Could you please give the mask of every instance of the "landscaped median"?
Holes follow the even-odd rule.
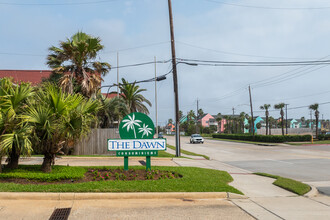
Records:
[[[0,191],[3,192],[229,192],[239,194],[243,194],[233,187],[228,185],[233,179],[227,172],[209,169],[189,167],[153,167],[153,170],[146,172],[144,167],[130,167],[130,171],[123,171],[122,167],[83,167],[53,166],[53,173],[44,173],[40,171],[40,166],[22,165],[18,169],[14,170],[4,169],[0,176]],[[105,174],[109,175],[108,179]],[[135,175],[139,172],[139,176]]]
[[[311,135],[261,135],[256,135],[254,136],[250,134],[213,134],[212,137],[218,139],[226,139],[233,140],[246,141],[257,142],[274,143],[293,142],[298,142],[311,141],[312,137]]]
[[[307,193],[311,190],[311,187],[308,185],[298,181],[287,178],[282,177],[265,173],[254,173],[257,175],[268,177],[276,179],[276,180],[273,184],[287,190],[297,194],[299,195],[303,195]]]

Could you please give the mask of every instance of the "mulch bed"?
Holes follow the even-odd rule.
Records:
[[[0,183],[5,183],[28,184],[37,184],[41,185],[56,184],[70,184],[87,182],[98,181],[123,181],[146,180],[172,179],[182,178],[182,175],[176,172],[159,170],[153,170],[149,171],[137,169],[138,170],[130,169],[127,171],[120,169],[90,169],[85,173],[84,178],[80,179],[66,179],[54,181],[45,181],[33,180],[18,178],[14,178],[0,179]]]

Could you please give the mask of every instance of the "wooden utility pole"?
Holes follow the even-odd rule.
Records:
[[[171,0],[168,0],[169,18],[170,25],[171,45],[172,56],[173,76],[174,91],[175,101],[175,131],[176,149],[176,157],[178,157],[181,155],[180,144],[180,134],[179,125],[180,121],[179,116],[179,108],[178,91],[177,74],[176,61],[175,48],[174,33],[173,22],[172,9]]]
[[[156,119],[155,117],[156,123],[156,138],[158,138],[158,116],[157,101],[157,68],[156,61],[156,57],[154,57],[155,67],[155,115]]]
[[[198,124],[198,114],[199,116],[198,112],[199,106],[199,101],[197,97],[197,107],[196,111],[197,109],[196,114],[196,133],[199,133]]]
[[[119,97],[119,54],[117,51],[117,97]]]
[[[249,92],[250,100],[251,114],[251,123],[253,135],[253,140],[255,136],[254,126],[254,123],[253,110],[252,102],[251,89],[249,84]]]

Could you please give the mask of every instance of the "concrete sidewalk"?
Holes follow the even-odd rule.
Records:
[[[181,166],[189,166],[223,170],[230,173],[234,180],[230,185],[231,185],[243,192],[247,196],[250,198],[246,199],[231,199],[232,202],[257,219],[329,219],[330,213],[330,198],[326,196],[316,195],[310,198],[302,196],[297,196],[297,195],[280,188],[272,184],[275,180],[274,179],[255,175],[248,171],[214,160],[191,160],[180,158],[175,158],[174,162]]]

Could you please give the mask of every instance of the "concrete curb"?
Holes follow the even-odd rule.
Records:
[[[89,200],[126,199],[244,199],[248,197],[241,195],[233,193],[221,192],[188,192],[152,193],[154,192],[148,193],[47,193],[13,192],[2,192],[0,195],[0,200]]]
[[[305,197],[309,197],[308,198],[317,196],[319,193],[318,189],[314,186],[310,185],[309,185],[311,188],[311,190],[303,196]]]

